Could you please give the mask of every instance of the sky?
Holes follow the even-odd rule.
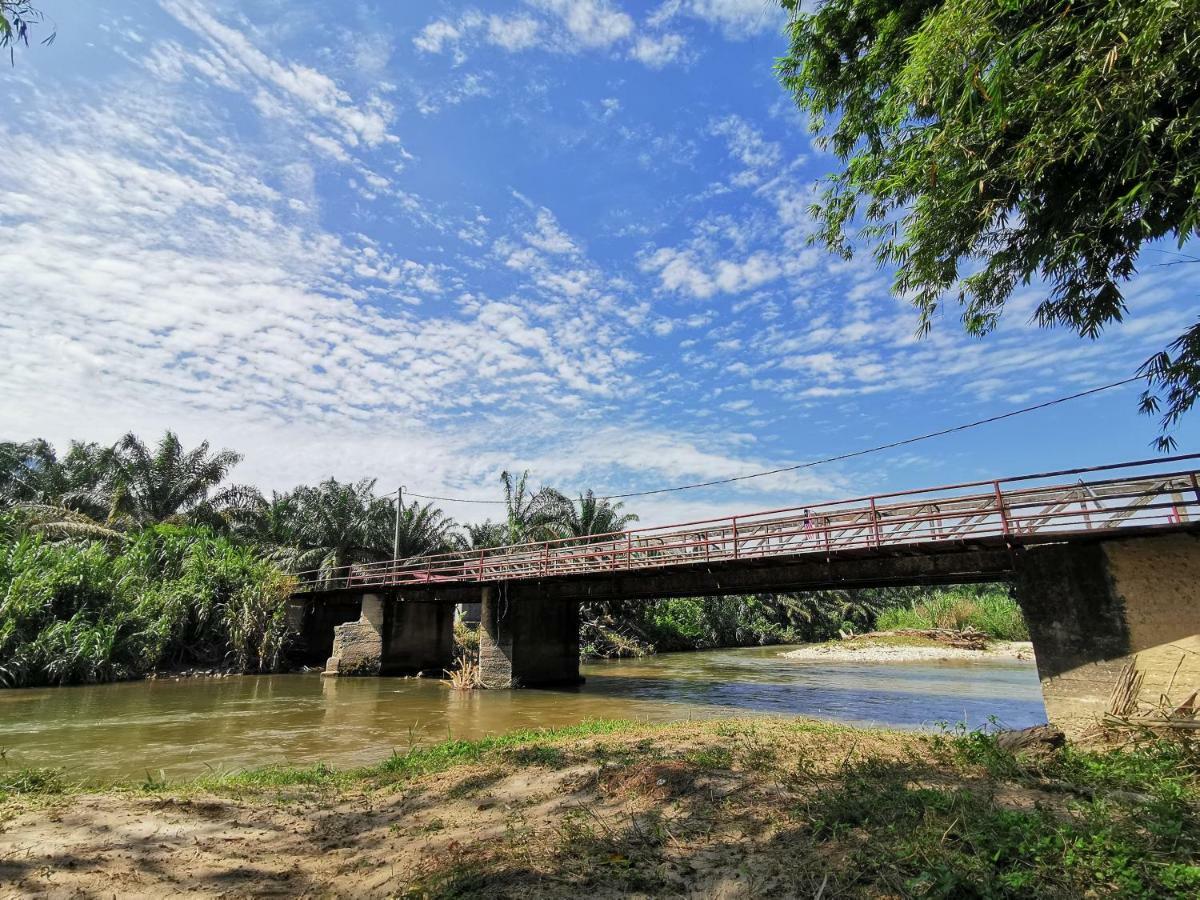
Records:
[[[328,478],[378,478],[378,489],[496,500],[501,470],[531,470],[531,483],[614,494],[742,474],[884,444],[1122,379],[1194,320],[1199,272],[1151,252],[1127,292],[1130,315],[1096,341],[1034,326],[1029,315],[1046,291],[1037,283],[1018,290],[994,335],[965,337],[953,303],[918,340],[915,313],[865,251],[847,262],[809,244],[809,203],[837,160],[818,149],[772,68],[785,49],[781,13],[764,0],[520,0],[318,4],[287,1],[42,2],[58,40],[22,51],[0,74],[8,109],[0,124],[0,285],[0,439],[115,440],[130,430],[149,440],[167,430],[246,454],[233,477],[271,491]],[[1137,413],[1135,385],[934,441],[740,484],[628,501],[651,525],[876,492],[1149,457],[1157,423]],[[497,511],[481,504],[443,504],[457,521],[478,521]],[[1181,452],[1197,448],[1198,413],[1177,431]]]

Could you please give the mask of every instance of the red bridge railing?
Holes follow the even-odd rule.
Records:
[[[1178,528],[1200,523],[1200,453],[867,496],[658,527],[355,565],[331,570],[300,572],[298,592],[549,578],[765,558],[838,553],[853,550],[879,550],[991,539],[1019,543],[1132,529]],[[1187,462],[1192,467],[1170,470],[1172,466]]]

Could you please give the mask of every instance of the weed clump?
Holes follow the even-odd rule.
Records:
[[[38,795],[61,794],[68,788],[61,769],[51,768],[23,768],[10,771],[0,771],[0,801],[11,795]]]

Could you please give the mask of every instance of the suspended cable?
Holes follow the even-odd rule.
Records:
[[[1043,409],[1113,389],[1144,379],[1144,376],[1133,376],[1122,380],[971,422],[872,447],[778,468],[708,481],[642,491],[611,494],[594,498],[598,500],[618,500],[713,487],[772,475],[801,470],[897,448],[967,430]],[[480,500],[429,495],[406,491],[409,496],[444,502],[479,504],[505,504],[505,500]]]

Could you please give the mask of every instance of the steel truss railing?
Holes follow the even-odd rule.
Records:
[[[1200,521],[1200,453],[1179,456],[883,494],[658,527],[365,564],[299,573],[297,593],[379,587],[397,587],[564,577],[733,561],[834,554],[854,550],[893,550],[948,543],[997,539],[1016,543],[1132,529],[1176,528]],[[1193,465],[1182,470],[1162,471],[1185,461]]]

